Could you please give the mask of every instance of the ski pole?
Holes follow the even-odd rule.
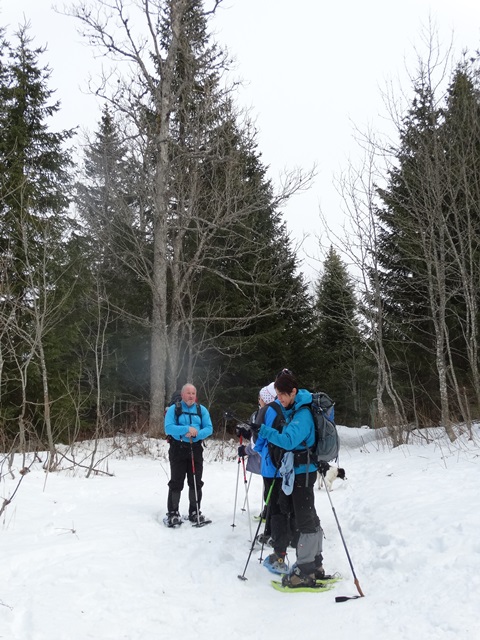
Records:
[[[238,488],[240,469],[240,464],[241,460],[239,455],[237,461],[237,476],[235,493],[234,508],[233,516],[232,529],[235,527],[236,509],[238,493]],[[240,446],[242,443],[242,438],[240,435]]]
[[[364,596],[354,569],[346,543],[341,528],[330,494],[326,481],[324,476],[324,484],[330,503],[337,525],[342,541],[353,576],[355,585],[360,596],[337,596],[335,599],[336,602],[343,602],[350,599],[355,599]]]
[[[246,492],[246,494],[243,505],[241,510],[244,511],[247,503],[247,499],[250,488],[251,481],[253,473],[251,472],[250,471],[250,476],[248,482],[248,486]]]
[[[191,436],[189,439],[190,443],[191,459],[193,479],[195,495],[196,508],[197,524],[193,526],[202,527],[200,520],[200,510],[198,497],[198,493],[196,477],[196,472],[194,458],[194,454],[192,441]]]
[[[240,459],[238,459],[237,464],[237,472],[236,487],[235,492],[234,507],[233,516],[232,529],[236,526],[235,521],[236,513],[236,509],[238,493],[238,488],[240,469]]]
[[[243,472],[244,485],[245,489],[245,497],[247,508],[247,515],[249,523],[250,536],[252,540],[252,526],[251,521],[249,504],[248,495],[248,483],[246,473],[245,457],[241,455],[241,460]],[[241,434],[239,440],[241,446],[242,446],[243,440]],[[239,463],[240,461],[240,455],[239,457]]]
[[[244,458],[243,460],[239,455],[238,458],[237,477],[236,484],[234,504],[234,510],[233,514],[232,529],[236,526],[235,522],[236,514],[236,510],[238,494],[238,486],[240,470],[240,463],[243,462],[243,472],[244,480],[246,491],[246,495],[245,500],[248,501],[248,488],[246,485],[246,474]],[[234,415],[229,409],[224,412],[225,424],[228,419],[232,419],[239,423],[243,424],[247,427],[246,423],[241,419]],[[243,442],[242,435],[240,435],[239,443],[241,446]],[[250,535],[252,535],[251,524],[250,525]],[[248,511],[249,513],[249,507],[247,502]]]
[[[264,532],[261,545],[259,560],[259,563],[262,564],[263,560],[263,554],[266,542],[265,535],[266,528],[269,521],[270,513],[270,503],[266,504],[265,505],[265,525]],[[263,518],[259,519],[262,523]]]
[[[262,524],[262,518],[260,518],[258,526],[256,531],[255,536],[252,541],[252,543],[243,573],[237,576],[240,580],[246,581],[247,579],[245,575],[255,544],[255,542]],[[276,479],[275,477],[270,487],[265,501],[265,505],[268,509],[269,502]]]
[[[231,419],[235,420],[238,424],[238,425],[242,426],[248,430],[250,430],[250,427],[249,422],[235,415],[231,410],[228,410],[224,412],[225,421],[226,420]]]

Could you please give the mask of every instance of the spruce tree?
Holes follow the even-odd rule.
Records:
[[[411,396],[409,416],[420,424],[440,419],[451,439],[456,438],[450,425],[451,419],[467,419],[468,412],[462,388],[467,381],[464,336],[469,334],[467,354],[478,397],[478,379],[475,339],[476,294],[471,275],[476,259],[477,190],[476,168],[478,164],[478,92],[469,74],[463,66],[453,74],[446,101],[440,102],[434,92],[427,74],[423,74],[415,86],[415,98],[400,130],[400,146],[396,153],[396,166],[390,171],[388,187],[379,191],[384,204],[379,214],[380,230],[380,252],[378,257],[383,270],[381,282],[386,313],[386,336],[389,341],[390,360],[395,363],[397,381],[404,382],[403,394]]]
[[[368,414],[366,404],[372,396],[372,388],[369,382],[365,354],[360,335],[358,319],[358,309],[352,281],[344,264],[334,248],[330,248],[323,265],[323,273],[316,286],[315,310],[316,314],[316,333],[315,352],[317,356],[318,367],[316,372],[315,385],[317,389],[327,392],[335,402],[335,415],[337,422],[351,426],[359,426]]]
[[[479,298],[478,294],[480,247],[480,190],[477,177],[480,169],[480,90],[478,72],[475,68],[476,61],[470,60],[458,64],[452,76],[445,102],[444,117],[440,130],[444,153],[446,193],[445,197],[446,225],[446,240],[452,264],[452,273],[448,285],[451,291],[447,319],[451,367],[450,380],[461,416],[468,421],[472,411],[465,402],[469,394],[477,412],[480,406],[479,335]]]
[[[75,201],[79,215],[83,222],[82,237],[86,251],[83,262],[89,276],[90,290],[86,292],[85,306],[89,311],[89,319],[85,318],[85,324],[93,334],[98,323],[103,324],[102,389],[97,388],[99,381],[94,382],[95,392],[101,394],[101,406],[96,410],[107,413],[113,408],[113,418],[119,411],[127,411],[132,403],[137,406],[148,401],[148,332],[146,328],[151,311],[149,291],[133,267],[138,254],[139,243],[143,245],[142,229],[138,223],[141,219],[142,195],[141,183],[142,171],[128,145],[123,141],[117,124],[109,109],[105,107],[98,130],[93,139],[85,148],[84,166],[81,180],[77,181]],[[92,350],[84,365],[92,373],[95,369],[95,354]]]
[[[63,242],[68,225],[67,218],[70,157],[63,147],[72,134],[68,131],[54,132],[49,129],[49,119],[59,110],[59,104],[52,101],[53,90],[48,88],[49,68],[39,66],[44,49],[32,47],[27,28],[23,26],[16,35],[18,42],[15,47],[3,43],[0,80],[0,259],[2,263],[2,318],[6,326],[1,336],[3,365],[1,413],[8,417],[13,432],[19,428],[22,446],[25,442],[25,430],[29,424],[40,433],[46,425],[50,447],[52,443],[51,401],[48,335],[62,314],[63,292],[58,295],[60,281],[67,268]]]
[[[379,211],[380,232],[378,261],[382,269],[380,281],[385,312],[384,337],[390,360],[396,364],[397,370],[396,382],[402,397],[409,397],[414,389],[419,414],[426,413],[430,398],[436,395],[438,387],[435,365],[435,335],[429,297],[429,256],[425,243],[434,246],[435,224],[431,215],[440,208],[434,201],[433,178],[436,173],[438,133],[441,113],[430,85],[421,77],[415,86],[415,97],[400,130],[400,146],[395,152],[397,162],[390,172],[388,188],[378,191],[384,204]]]
[[[149,287],[151,315],[150,400],[151,433],[158,433],[162,426],[165,396],[195,374],[201,359],[204,372],[207,352],[218,356],[210,371],[198,381],[202,398],[214,399],[214,392],[232,357],[248,348],[259,321],[269,316],[272,320],[291,304],[287,297],[278,297],[275,292],[283,286],[284,265],[290,261],[288,256],[280,255],[280,264],[274,261],[270,240],[257,231],[264,216],[275,216],[279,207],[295,189],[292,180],[282,194],[275,196],[258,161],[251,124],[240,120],[222,77],[228,63],[225,54],[211,42],[207,27],[209,14],[200,0],[172,0],[142,7],[141,19],[147,18],[150,43],[135,47],[133,30],[129,32],[129,50],[117,46],[117,35],[106,34],[109,25],[96,23],[94,15],[80,7],[78,13],[92,38],[118,58],[119,53],[135,65],[135,77],[119,83],[121,88],[111,100],[129,121],[129,129],[137,142],[143,174],[144,227],[135,216],[128,224],[142,229],[144,244],[132,259],[132,265],[141,281]],[[127,8],[121,0],[112,10],[118,15]],[[132,241],[140,236],[130,233]]]

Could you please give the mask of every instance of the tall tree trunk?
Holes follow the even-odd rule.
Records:
[[[170,157],[169,150],[170,142],[169,120],[173,97],[173,89],[172,82],[182,26],[182,19],[187,6],[187,0],[173,0],[170,4],[170,13],[172,33],[167,55],[163,62],[159,61],[161,72],[161,79],[157,92],[157,116],[158,128],[155,141],[156,155],[155,186],[153,277],[151,353],[150,386],[150,412],[149,429],[150,435],[158,437],[162,433],[165,401],[165,377],[168,341],[167,332],[167,275],[168,271],[167,246],[168,182],[170,172]]]
[[[44,404],[44,417],[49,453],[48,470],[51,471],[55,470],[57,463],[57,453],[53,437],[52,423],[51,419],[49,386],[48,381],[48,374],[45,355],[41,336],[40,334],[38,346],[42,380]]]

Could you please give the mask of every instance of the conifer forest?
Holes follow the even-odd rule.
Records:
[[[278,186],[269,177],[252,119],[236,104],[235,83],[228,83],[229,56],[211,36],[210,19],[221,0],[207,8],[202,0],[164,0],[109,3],[97,0],[94,12],[90,2],[76,2],[71,10],[89,45],[116,62],[116,75],[98,82],[104,105],[95,132],[86,140],[78,130],[54,130],[50,119],[62,106],[30,26],[11,31],[0,24],[0,450],[48,450],[54,465],[56,444],[134,432],[162,438],[164,409],[173,393],[189,380],[196,385],[200,402],[210,409],[217,438],[233,431],[225,409],[247,418],[256,406],[258,392],[283,366],[293,370],[304,388],[326,391],[334,400],[336,422],[348,426],[387,427],[394,446],[404,443],[413,428],[442,425],[454,440],[453,424],[464,423],[467,430],[480,416],[480,89],[478,58],[455,60],[438,83],[430,60],[420,63],[405,90],[409,103],[391,119],[395,135],[386,143],[368,136],[364,163],[345,172],[341,188],[350,223],[343,239],[325,241],[321,273],[315,282],[306,280],[281,211],[312,180],[309,170],[294,169]]]

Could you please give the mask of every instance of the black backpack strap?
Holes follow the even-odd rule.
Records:
[[[175,420],[177,425],[179,424],[179,420],[180,414],[181,416],[183,412],[180,399],[175,402]]]
[[[180,399],[175,402],[175,419],[177,426],[179,423],[179,416],[185,413],[182,409],[181,403]],[[197,412],[198,417],[199,415],[200,421],[200,425],[202,425],[202,416],[201,405],[198,403],[194,403],[196,404]],[[190,412],[189,415],[191,415]]]
[[[273,401],[264,407],[265,411],[270,407],[274,409],[277,414],[271,426],[281,433],[285,424],[285,420],[284,415],[280,406],[277,402]],[[277,470],[280,468],[284,452],[286,451],[282,448],[269,442],[268,446],[270,457],[273,463]]]
[[[304,404],[299,407],[297,411],[292,411],[291,420],[295,414],[305,408],[309,411],[312,416],[314,427],[315,438],[314,443],[312,447],[308,447],[306,440],[302,443],[305,447],[305,449],[301,451],[294,451],[294,465],[299,466],[304,464],[307,466],[305,486],[308,487],[309,475],[308,467],[309,467],[314,449],[315,449],[317,436],[316,430],[315,417],[312,408],[311,404]]]
[[[264,406],[265,412],[268,407],[272,407],[276,411],[277,415],[272,425],[277,431],[281,431],[284,425],[282,423],[284,420],[284,416],[282,410],[280,406],[276,401],[272,401],[272,402]]]

